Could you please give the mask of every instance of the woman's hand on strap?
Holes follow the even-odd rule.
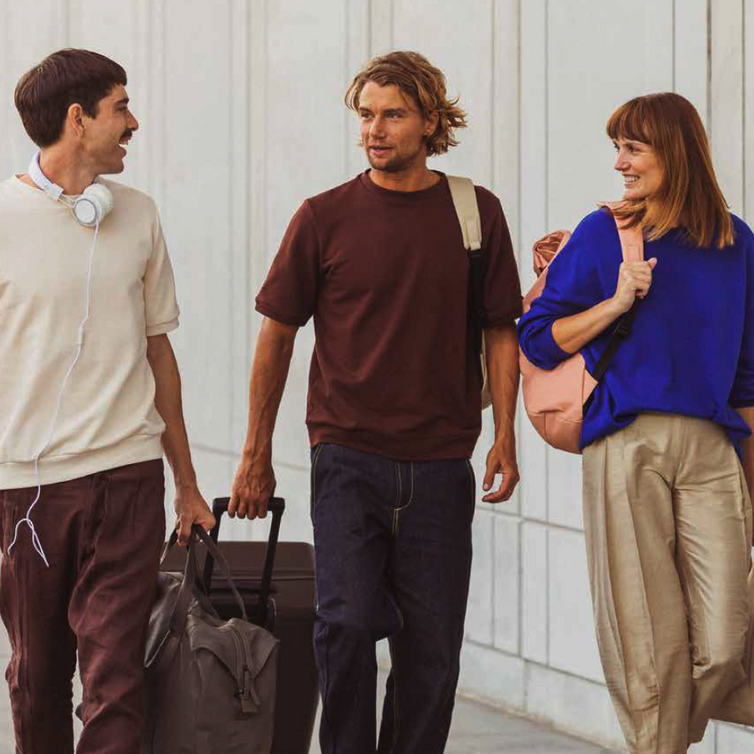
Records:
[[[636,298],[645,298],[652,284],[652,274],[657,262],[657,258],[652,258],[646,261],[636,262],[624,262],[620,265],[617,287],[613,299],[617,311],[622,314],[630,309]]]
[[[552,337],[562,350],[570,354],[574,354],[600,334],[631,307],[637,297],[642,298],[647,294],[652,283],[652,272],[657,263],[657,259],[653,258],[645,262],[625,262],[621,264],[616,291],[612,297],[578,314],[556,320],[552,326]]]

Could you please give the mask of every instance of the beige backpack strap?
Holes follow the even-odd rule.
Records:
[[[475,251],[481,248],[482,235],[481,230],[481,221],[473,181],[467,178],[456,176],[446,175],[453,202],[459,221],[462,230],[464,245],[467,250]]]
[[[462,232],[465,249],[469,252],[472,295],[472,301],[476,302],[475,307],[478,311],[482,298],[483,273],[481,269],[481,263],[480,254],[472,253],[480,251],[482,242],[481,221],[474,185],[472,180],[462,177],[446,175],[454,206]],[[482,334],[480,345],[481,352],[480,356],[483,381],[481,400],[482,409],[489,407],[492,402],[488,378],[485,341]]]

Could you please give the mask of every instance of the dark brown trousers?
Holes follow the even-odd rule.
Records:
[[[9,634],[12,652],[6,675],[10,690],[17,754],[69,754],[73,753],[72,684],[77,655],[84,692],[82,711],[84,726],[77,749],[78,754],[137,754],[143,723],[143,657],[147,624],[155,589],[161,548],[165,534],[163,461],[155,460],[125,466],[62,483],[43,486],[41,498],[31,516],[50,565],[49,569],[33,548],[29,528],[22,524],[17,543],[8,554],[16,522],[23,518],[36,493],[36,488],[0,491],[0,522],[3,557],[0,572],[0,612]]]

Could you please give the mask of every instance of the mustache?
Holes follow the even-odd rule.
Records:
[[[132,129],[128,129],[122,134],[121,139],[127,138],[131,138],[134,132]]]

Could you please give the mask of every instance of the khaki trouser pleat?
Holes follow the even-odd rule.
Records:
[[[711,422],[681,416],[645,414],[628,427],[589,446],[584,453],[584,511],[587,552],[598,643],[608,688],[631,754],[677,754],[702,737],[708,721],[731,690],[747,681],[743,663],[750,612],[746,585],[750,569],[751,509],[738,459],[724,432]]]

